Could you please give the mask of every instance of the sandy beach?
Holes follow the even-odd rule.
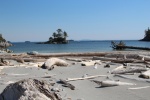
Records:
[[[150,53],[146,51],[114,51],[114,52],[92,53],[80,53],[76,54],[72,53],[50,54],[40,54],[40,56],[36,55],[16,54],[1,54],[1,58],[4,58],[4,61],[9,61],[10,66],[8,65],[4,66],[0,66],[0,90],[1,96],[4,91],[5,88],[9,85],[24,79],[32,79],[43,80],[49,83],[54,83],[54,85],[52,85],[50,89],[56,89],[59,91],[54,91],[60,96],[62,100],[149,100],[150,84],[150,79],[140,78],[139,79],[139,75],[145,71],[121,74],[112,74],[111,72],[116,68],[120,66],[126,66],[125,69],[132,68],[130,69],[139,68],[146,68],[146,70],[149,70],[149,61]],[[70,65],[66,66],[55,66],[54,69],[50,70],[46,69],[42,69],[41,66],[47,59],[54,58],[52,57],[58,58],[65,61]],[[106,58],[112,59],[118,59],[122,61],[126,60],[121,57],[120,56],[117,58],[113,55],[126,55],[127,60],[134,59],[135,60],[141,61],[141,59],[128,56],[127,55],[140,55],[145,56],[145,57],[144,61],[147,63],[143,62],[125,62],[127,66],[122,63],[116,63],[112,61],[106,61]],[[103,87],[102,84],[98,84],[92,80],[95,80],[101,82],[109,81],[118,82],[130,83],[130,84],[107,86]],[[35,61],[30,61],[26,62],[25,59],[23,63],[17,62],[13,57],[23,58],[27,57],[30,58],[35,59],[37,60]],[[67,82],[75,87],[75,89],[70,89],[69,87],[59,83],[60,79],[67,81]],[[79,80],[69,81],[69,79],[73,79],[75,78],[79,78],[83,80]],[[88,77],[92,76],[96,76],[99,75],[105,75],[100,77],[88,78]],[[93,57],[100,57],[101,60],[94,60]],[[91,62],[95,62],[93,61],[100,63],[95,65]],[[83,62],[90,62],[90,65],[87,65]],[[109,66],[108,67],[105,65],[109,64]],[[102,58],[105,58],[105,60],[102,60]],[[147,66],[148,67],[144,67],[142,66]],[[11,57],[11,59],[7,58]],[[83,63],[85,64],[83,67]],[[5,99],[3,98],[3,100],[7,100]]]

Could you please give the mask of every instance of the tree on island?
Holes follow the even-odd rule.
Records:
[[[64,44],[68,43],[68,40],[66,39],[68,36],[67,32],[66,31],[62,31],[62,29],[57,29],[56,31],[58,32],[54,32],[52,35],[52,38],[51,36],[47,42],[44,42],[44,44]]]
[[[150,31],[149,26],[147,30],[145,30],[145,34],[144,38],[139,41],[150,41]]]

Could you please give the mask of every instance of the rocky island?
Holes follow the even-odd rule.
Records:
[[[67,32],[66,31],[62,31],[62,29],[57,29],[56,31],[58,32],[54,32],[52,36],[53,37],[50,37],[48,41],[44,42],[40,42],[36,44],[67,44],[68,42],[68,40],[66,39],[68,36]]]
[[[145,30],[145,34],[144,38],[139,41],[150,41],[150,31],[149,26],[147,30]]]
[[[8,50],[7,47],[12,46],[12,44],[4,39],[1,33],[0,36],[0,52],[3,53],[4,52],[11,53],[13,51]]]

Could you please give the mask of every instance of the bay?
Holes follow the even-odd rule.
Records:
[[[95,41],[96,40],[91,41],[92,40],[88,41],[71,41],[70,43],[66,44],[37,44],[34,42],[27,42],[29,43],[21,42],[14,42],[12,43],[14,46],[7,48],[13,51],[15,53],[22,53],[27,52],[36,51],[40,53],[71,53],[75,52],[73,53],[84,52],[98,52],[113,51],[113,49],[111,47],[111,40]],[[126,45],[131,46],[148,47],[150,47],[150,42],[146,42],[135,40],[123,40],[123,43],[124,41]],[[119,40],[114,40],[115,42],[119,42]]]

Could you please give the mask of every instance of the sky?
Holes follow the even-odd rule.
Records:
[[[57,29],[61,29],[68,33],[68,39],[79,40],[138,40],[144,37],[144,32],[150,25],[150,0],[0,0],[0,32],[7,41],[15,42],[34,41],[47,41]]]

